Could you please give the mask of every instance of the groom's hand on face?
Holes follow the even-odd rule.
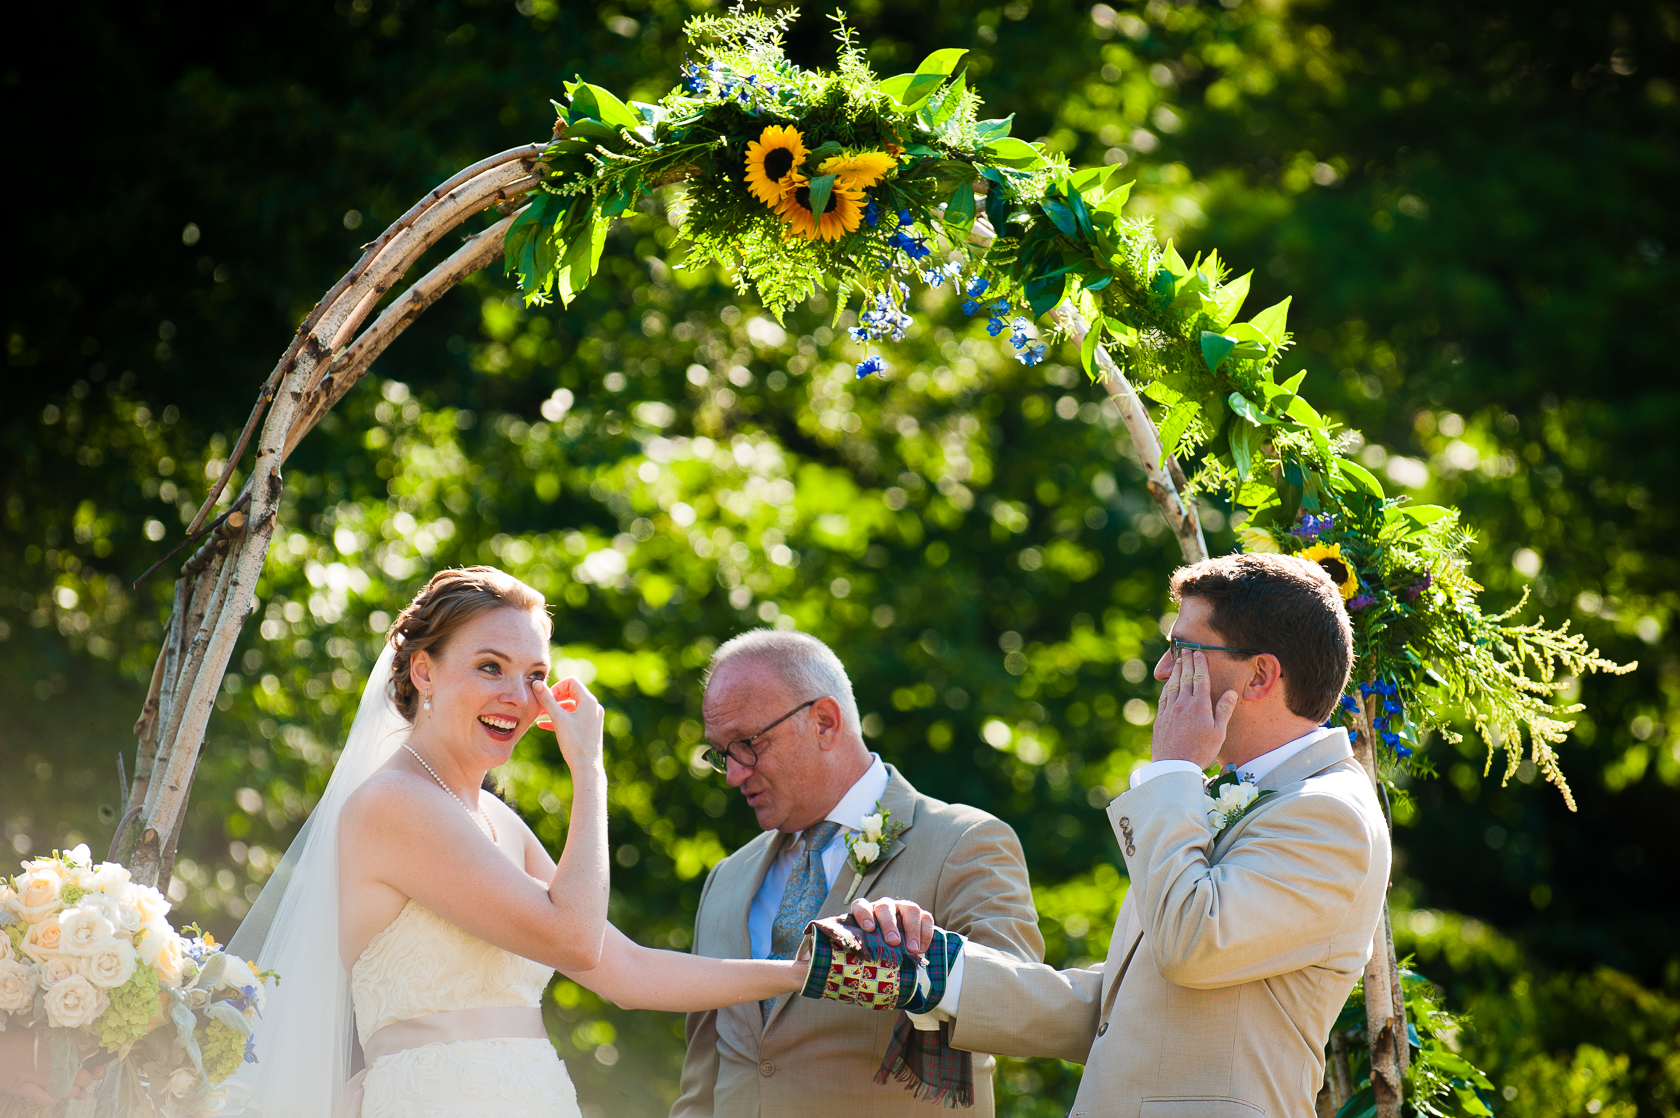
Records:
[[[1199,650],[1178,655],[1162,691],[1152,732],[1151,761],[1174,759],[1188,760],[1200,768],[1206,768],[1215,760],[1224,742],[1230,719],[1238,703],[1237,691],[1227,690],[1214,701],[1211,692],[1206,654]]]
[[[934,916],[912,901],[883,898],[875,901],[859,898],[852,902],[851,915],[865,931],[871,931],[879,926],[887,943],[897,946],[903,939],[903,946],[913,954],[922,955],[933,943]]]

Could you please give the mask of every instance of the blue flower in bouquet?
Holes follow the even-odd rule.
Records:
[[[1018,350],[1026,347],[1032,339],[1029,334],[1030,324],[1026,318],[1017,316],[1010,324],[1010,342]]]
[[[991,306],[991,314],[998,317],[1001,317],[1008,314],[1012,309],[1010,301],[1006,299],[999,299]]]
[[[1006,329],[1007,325],[1001,317],[994,316],[989,320],[987,329],[990,336],[996,337]]]
[[[1040,344],[1017,352],[1017,359],[1027,366],[1035,366],[1044,360],[1046,353],[1046,345]]]
[[[247,1064],[255,1064],[259,1062],[255,1051],[255,1043],[254,1036],[247,1036],[246,1041],[243,1062]]]
[[[878,201],[870,197],[864,209],[863,214],[864,221],[872,228],[876,227],[880,221],[881,211]]]
[[[686,91],[691,95],[698,95],[704,92],[707,84],[704,71],[692,62],[686,62],[681,69],[682,83]]]
[[[962,310],[965,315],[972,316],[978,313],[981,309],[982,304],[972,298],[964,300],[962,306]]]
[[[884,376],[888,366],[879,355],[869,355],[856,366],[856,377],[861,379],[872,374],[880,374]]]
[[[989,285],[989,280],[982,277],[976,276],[970,282],[965,293],[972,299],[977,299],[983,296]],[[975,311],[965,311],[965,313],[971,314]]]
[[[1315,515],[1309,512],[1302,512],[1300,521],[1291,531],[1291,535],[1306,541],[1314,541],[1322,534],[1335,527],[1335,518],[1333,514]]]
[[[1372,719],[1372,731],[1401,758],[1413,755],[1413,750],[1403,742],[1397,730],[1393,729],[1395,718],[1403,718],[1403,706],[1398,700],[1399,686],[1392,682],[1379,679],[1361,685],[1361,692],[1366,695],[1378,695],[1383,699],[1376,707]]]
[[[903,251],[914,261],[920,260],[930,255],[932,250],[928,246],[925,238],[912,236],[901,228],[892,234],[888,241],[889,246]]]

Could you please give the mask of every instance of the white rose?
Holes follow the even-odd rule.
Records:
[[[241,989],[246,986],[254,986],[258,983],[255,972],[248,962],[236,956],[224,952],[223,956],[225,960],[222,981],[222,988]]]
[[[78,960],[70,956],[54,955],[40,964],[39,979],[41,986],[50,987],[79,973]]]
[[[859,864],[869,865],[879,856],[880,848],[876,842],[864,840],[856,842],[852,849],[854,857]]]
[[[883,835],[884,819],[880,813],[864,815],[860,821],[860,828],[865,840],[874,843],[879,843]]]
[[[36,962],[43,962],[60,952],[62,940],[62,929],[56,919],[48,919],[38,923],[30,925],[22,941],[21,950],[26,956]]]
[[[60,893],[63,883],[57,862],[49,862],[46,866],[31,869],[19,878],[16,894],[7,902],[9,909],[28,923],[35,924],[55,915],[64,908]]]
[[[64,854],[68,862],[85,867],[90,867],[92,863],[92,856],[89,846],[85,843],[81,843]]]
[[[83,973],[97,986],[103,989],[113,989],[126,983],[135,971],[138,959],[137,953],[133,946],[121,940],[113,940],[107,946],[84,958],[81,963]]]
[[[199,1083],[196,1075],[190,1068],[182,1068],[177,1070],[171,1075],[167,1087],[168,1095],[174,1099],[182,1099],[193,1092]]]
[[[0,961],[0,1013],[18,1013],[31,1007],[37,986],[36,969],[17,960]]]
[[[122,899],[125,888],[131,881],[130,872],[119,863],[106,862],[94,867],[94,888],[98,891]]]
[[[14,954],[10,936],[6,934],[4,928],[0,928],[0,962],[10,961],[14,958]]]
[[[145,925],[166,925],[165,919],[172,905],[155,887],[136,885],[131,887],[131,894],[126,901],[137,908],[141,915],[141,922]]]
[[[109,997],[79,973],[53,985],[46,993],[45,1000],[48,1022],[52,1027],[81,1028],[92,1024],[109,1005]]]
[[[84,957],[93,955],[115,941],[115,927],[94,906],[78,906],[59,913],[58,920],[61,931],[59,950],[65,953]]]
[[[141,961],[153,969],[160,981],[165,985],[178,987],[181,983],[184,954],[182,941],[171,929],[153,925],[145,928],[136,944],[137,953]]]
[[[100,914],[112,927],[114,935],[121,939],[132,939],[133,933],[139,929],[140,922],[138,909],[131,905],[125,905],[117,897],[101,892],[89,892],[78,901],[78,907]],[[132,927],[125,928],[124,924],[131,919],[133,923]]]

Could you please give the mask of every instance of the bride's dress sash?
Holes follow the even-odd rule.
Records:
[[[360,1118],[363,1100],[363,1082],[368,1069],[383,1057],[434,1043],[515,1038],[548,1040],[541,1009],[530,1007],[488,1007],[462,1009],[425,1015],[392,1023],[374,1032],[364,1044],[365,1067],[348,1081],[338,1118]]]

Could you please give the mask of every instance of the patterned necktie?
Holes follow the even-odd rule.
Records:
[[[806,926],[817,917],[830,888],[822,862],[822,854],[842,826],[837,822],[825,820],[808,829],[803,836],[805,845],[802,857],[787,881],[780,906],[773,920],[770,958],[784,960],[794,958],[802,941]],[[761,1015],[766,1022],[778,999],[772,998],[761,1001]]]

